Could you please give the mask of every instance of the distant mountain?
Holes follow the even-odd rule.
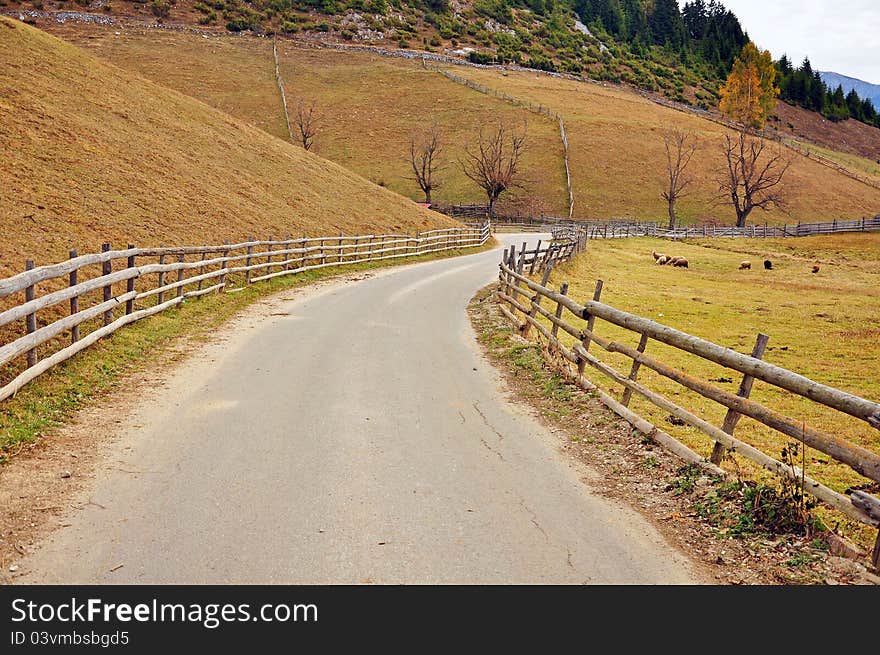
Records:
[[[833,72],[820,72],[821,78],[830,89],[835,89],[838,85],[842,86],[844,93],[848,93],[851,89],[855,89],[860,98],[870,98],[875,108],[880,109],[880,85],[866,82],[862,80],[850,77]]]

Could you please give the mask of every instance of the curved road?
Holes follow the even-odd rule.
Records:
[[[479,354],[464,308],[475,291],[496,277],[499,250],[469,256],[391,269],[364,280],[304,294],[178,368],[166,386],[144,404],[114,447],[116,463],[91,486],[88,503],[65,518],[67,523],[21,564],[24,583],[697,583],[695,570],[638,514],[590,491],[590,474],[559,452],[557,439],[533,417],[505,400],[497,375]],[[537,237],[502,237],[507,243]]]

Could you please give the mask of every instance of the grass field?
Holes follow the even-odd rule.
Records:
[[[759,331],[771,336],[764,359],[824,383],[875,401],[880,400],[880,378],[877,374],[880,328],[880,234],[828,236],[781,240],[720,240],[680,243],[649,239],[592,240],[586,253],[553,271],[551,285],[570,282],[569,295],[580,301],[591,298],[596,279],[604,280],[602,302],[748,354]],[[751,397],[823,432],[843,437],[880,453],[880,433],[862,422],[757,381]],[[741,375],[652,340],[647,351],[665,363],[736,393]],[[716,425],[720,425],[727,410],[642,367],[639,376],[641,382]],[[865,484],[867,480],[821,453],[808,449],[806,463],[807,474],[841,492],[853,485]],[[670,425],[665,413],[634,395],[632,406],[641,414],[707,457],[713,442],[695,429]],[[777,458],[789,439],[745,417],[737,426],[736,435]],[[636,347],[639,339],[636,334],[598,320],[596,333]],[[686,256],[691,266],[687,269],[656,266],[651,256],[652,250]],[[632,360],[595,349],[600,358],[627,374]],[[586,375],[605,389],[622,390],[589,366]],[[760,476],[764,474],[740,457],[736,464],[747,473]],[[736,270],[743,259],[752,261],[752,270]],[[773,270],[764,270],[761,263],[765,257],[773,260]],[[818,274],[810,273],[815,262],[821,266]]]
[[[734,210],[718,203],[715,173],[724,161],[719,145],[725,129],[716,123],[655,104],[631,92],[614,87],[553,78],[533,73],[511,72],[503,76],[496,71],[470,68],[456,68],[455,73],[484,85],[549,107],[564,116],[569,139],[573,186],[576,208],[575,215],[589,217],[627,216],[650,220],[664,220],[665,206],[660,194],[665,172],[663,130],[674,126],[695,133],[700,147],[691,164],[695,180],[693,194],[679,202],[680,217],[687,221],[714,218],[730,224],[735,221]],[[756,211],[749,220],[770,223],[831,220],[835,218],[872,216],[880,212],[880,190],[863,184],[789,150],[793,162],[787,182],[790,205],[787,213],[777,210],[766,213]]]
[[[484,193],[462,174],[457,163],[462,156],[465,144],[474,139],[483,123],[489,128],[500,119],[517,128],[527,124],[528,142],[522,165],[524,188],[514,192],[522,198],[540,197],[547,212],[558,214],[567,210],[563,150],[555,122],[468,89],[414,62],[359,53],[297,48],[287,41],[279,41],[279,57],[291,112],[300,98],[315,102],[322,119],[313,151],[396,193],[421,201],[424,197],[410,177],[408,158],[410,136],[434,122],[441,128],[446,146],[442,185],[434,194],[434,202],[484,202]],[[126,28],[117,36],[115,31],[78,25],[52,27],[55,32],[105,60],[191,96],[286,140],[287,136],[280,96],[275,82],[271,40],[231,36],[211,38],[186,33]]]
[[[838,163],[842,166],[860,175],[866,175],[872,178],[878,183],[880,183],[880,162],[875,161],[855,154],[841,152],[814,144],[802,141],[797,141],[798,146],[812,152],[832,160]]]
[[[0,67],[4,72],[0,80],[0,204],[0,278],[21,270],[28,256],[40,264],[66,258],[71,246],[83,253],[98,251],[101,243],[151,245],[220,243],[245,237],[308,233],[312,235],[407,232],[454,224],[448,217],[424,209],[334,163],[304,151],[198,101],[99,60],[80,49],[22,23],[0,17]]]
[[[324,132],[318,138],[316,152],[400,193],[418,200],[418,190],[408,178],[406,155],[410,132],[435,119],[448,136],[450,165],[445,173],[446,184],[434,197],[441,202],[471,202],[483,200],[480,192],[454,166],[464,142],[475,133],[480,123],[491,124],[500,117],[513,122],[529,120],[529,151],[524,162],[528,189],[519,195],[539,198],[535,205],[557,214],[568,209],[558,131],[554,122],[456,84],[415,62],[360,53],[298,48],[291,41],[279,41],[282,67],[290,100],[302,95],[315,100],[325,115]],[[718,146],[724,130],[718,124],[655,104],[621,87],[571,81],[532,73],[453,67],[455,73],[514,96],[553,108],[565,118],[570,145],[576,216],[591,218],[625,217],[665,221],[666,209],[660,194],[665,163],[661,132],[672,125],[695,132],[702,147],[692,163],[697,181],[693,194],[679,202],[679,215],[686,223],[709,219],[733,223],[733,211],[718,201],[715,172],[723,160]],[[243,37],[208,38],[184,33],[122,28],[119,36],[103,27],[76,25],[51,28],[111,62],[200,99],[283,137],[284,130],[277,90],[272,83],[271,45],[268,40]],[[791,152],[795,161],[788,181],[789,211],[754,212],[750,221],[774,223],[868,217],[880,212],[880,191]]]

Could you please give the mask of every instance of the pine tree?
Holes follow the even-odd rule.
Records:
[[[664,45],[675,51],[681,51],[685,43],[685,30],[677,0],[655,0],[653,9],[648,18],[654,43],[660,45]]]

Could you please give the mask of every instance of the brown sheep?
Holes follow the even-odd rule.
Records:
[[[689,268],[688,261],[686,258],[682,257],[676,257],[673,266],[680,267]]]
[[[664,265],[668,262],[668,258],[664,255],[660,255],[656,260],[657,265]]]
[[[676,263],[684,258],[680,256],[672,256],[666,261],[667,265],[676,265]]]
[[[749,261],[742,261],[739,266],[739,270],[750,270],[751,268],[751,262]]]
[[[820,268],[820,266],[818,265],[814,265],[811,272],[814,273],[814,274],[819,272]]]
[[[661,253],[657,253],[656,251],[652,251],[652,256],[655,262],[662,257],[666,257],[665,255]]]
[[[768,259],[765,259],[763,263],[765,271],[766,270],[772,270],[772,261]]]

